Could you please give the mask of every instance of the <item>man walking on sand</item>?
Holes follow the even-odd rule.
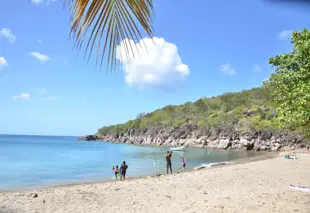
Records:
[[[169,174],[169,168],[170,170],[171,175],[172,173],[172,164],[171,159],[172,155],[172,151],[168,152],[170,151],[167,151],[166,158],[166,162],[167,174]]]

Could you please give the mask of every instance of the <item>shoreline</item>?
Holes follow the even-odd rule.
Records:
[[[113,180],[108,179],[104,180],[95,180],[76,182],[60,184],[50,184],[39,186],[32,186],[15,189],[0,190],[0,194],[3,193],[7,193],[35,191],[39,191],[47,189],[54,188],[68,187],[84,185],[99,184],[104,184],[109,183],[120,182],[120,180]],[[227,167],[238,164],[243,164],[251,162],[267,160],[270,159],[275,158],[282,153],[285,153],[285,151],[281,152],[262,152],[262,155],[259,156],[249,157],[244,158],[232,161],[227,161],[230,163],[226,164],[216,165],[208,167],[204,167],[203,169],[195,170],[195,168],[200,166],[202,165],[199,165],[190,169],[189,169],[184,172],[180,172],[178,171],[173,173],[173,175],[177,174],[186,173],[192,173],[203,170],[216,169],[216,168]],[[158,176],[154,175],[142,175],[140,176],[132,177],[128,177],[125,181],[139,180],[140,179],[158,178]],[[163,175],[161,172],[161,177],[170,175],[165,174],[165,169],[163,169]],[[218,163],[222,163],[220,162],[215,162]]]
[[[310,194],[290,188],[290,185],[309,187],[310,171],[310,155],[296,150],[297,160],[287,160],[282,156],[293,152],[281,152],[271,158],[263,159],[252,159],[252,161],[204,169],[191,172],[153,177],[135,178],[124,181],[102,182],[62,186],[48,188],[37,190],[0,193],[0,212],[12,212],[16,213],[29,212],[53,212],[80,213],[117,212],[121,213],[134,212],[140,213],[151,212],[184,212],[188,213],[219,212],[243,212],[252,213],[256,212],[275,213],[291,213],[295,212],[304,213],[310,212]]]

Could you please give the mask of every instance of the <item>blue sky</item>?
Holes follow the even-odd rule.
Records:
[[[179,0],[155,1],[155,35],[161,42],[149,56],[154,60],[150,63],[144,62],[150,58],[142,56],[136,60],[136,65],[126,71],[116,70],[114,74],[108,76],[103,68],[100,72],[96,67],[94,57],[88,62],[73,49],[73,41],[68,39],[69,31],[69,9],[63,7],[63,0],[57,0],[35,4],[28,0],[3,0],[0,10],[0,119],[0,133],[5,134],[77,135],[82,135],[96,132],[101,126],[124,122],[135,117],[139,112],[149,112],[169,104],[181,104],[187,101],[193,101],[199,98],[260,86],[273,70],[268,64],[268,58],[276,54],[290,51],[291,45],[289,41],[290,31],[309,27],[310,13],[303,9],[271,5],[262,0],[208,1],[198,1],[194,4]]]

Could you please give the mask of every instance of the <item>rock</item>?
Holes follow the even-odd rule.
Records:
[[[240,138],[240,141],[239,142],[242,146],[247,147],[250,142],[247,138]]]
[[[231,143],[229,139],[220,139],[218,143],[218,144],[217,148],[224,149],[226,149],[231,146],[232,143]]]
[[[268,147],[264,145],[258,148],[260,149],[258,150],[262,151],[266,151],[268,148]]]
[[[99,139],[99,137],[95,135],[87,135],[87,136],[79,138],[77,139],[80,140],[91,141],[95,141]]]
[[[267,140],[271,138],[272,137],[272,133],[270,132],[263,132],[260,134],[260,138],[263,140]]]
[[[31,193],[27,196],[30,197],[37,198],[38,196],[38,194],[36,193]]]
[[[273,147],[272,146],[271,151],[279,151],[280,147]]]
[[[99,140],[111,142],[118,142],[128,144],[133,144],[151,146],[160,146],[175,147],[179,146],[194,147],[203,147],[223,149],[242,150],[269,151],[290,150],[298,148],[302,148],[307,146],[307,141],[302,137],[296,133],[264,131],[242,132],[237,128],[220,125],[219,127],[210,129],[198,129],[196,125],[191,125],[189,124],[183,127],[167,127],[162,125],[144,128],[145,129],[133,128],[116,134],[104,135],[88,135],[77,140],[84,140],[88,141]],[[259,110],[268,110],[263,107]]]
[[[46,202],[44,199],[43,201],[44,205]]]
[[[171,196],[167,195],[164,196],[166,197],[170,199],[171,199]]]

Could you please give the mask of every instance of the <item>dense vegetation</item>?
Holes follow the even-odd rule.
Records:
[[[213,128],[222,125],[233,125],[241,131],[274,129],[278,128],[275,122],[276,113],[273,109],[274,105],[270,90],[266,87],[261,88],[256,88],[235,93],[227,93],[220,96],[208,98],[202,98],[194,102],[188,102],[179,106],[174,106],[170,105],[147,114],[143,113],[139,114],[135,120],[131,120],[125,123],[101,128],[98,132],[99,134],[114,133],[125,131],[129,129],[136,128],[142,129],[157,126],[169,126],[180,127],[189,124],[196,124],[200,128]]]
[[[293,129],[297,128],[303,131],[304,134],[310,136],[310,32],[306,29],[294,32],[291,41],[293,45],[293,49],[291,53],[281,54],[269,59],[269,63],[276,68],[275,73],[272,74],[269,80],[268,85],[271,89],[273,97],[278,106],[277,108],[278,114],[279,127]]]
[[[181,127],[190,124],[195,125],[201,129],[205,129],[216,128],[222,126],[233,126],[235,130],[244,131],[271,130],[288,129],[296,131],[310,138],[310,33],[306,28],[302,31],[294,31],[291,41],[293,45],[293,49],[291,53],[281,54],[269,59],[269,63],[275,68],[275,73],[273,73],[268,81],[262,87],[236,93],[227,93],[217,97],[207,98],[202,98],[195,102],[188,102],[179,106],[168,106],[150,113],[140,113],[135,120],[131,120],[123,124],[104,127],[98,130],[98,134],[113,134],[129,130],[135,128],[144,129],[156,126],[166,126]]]

